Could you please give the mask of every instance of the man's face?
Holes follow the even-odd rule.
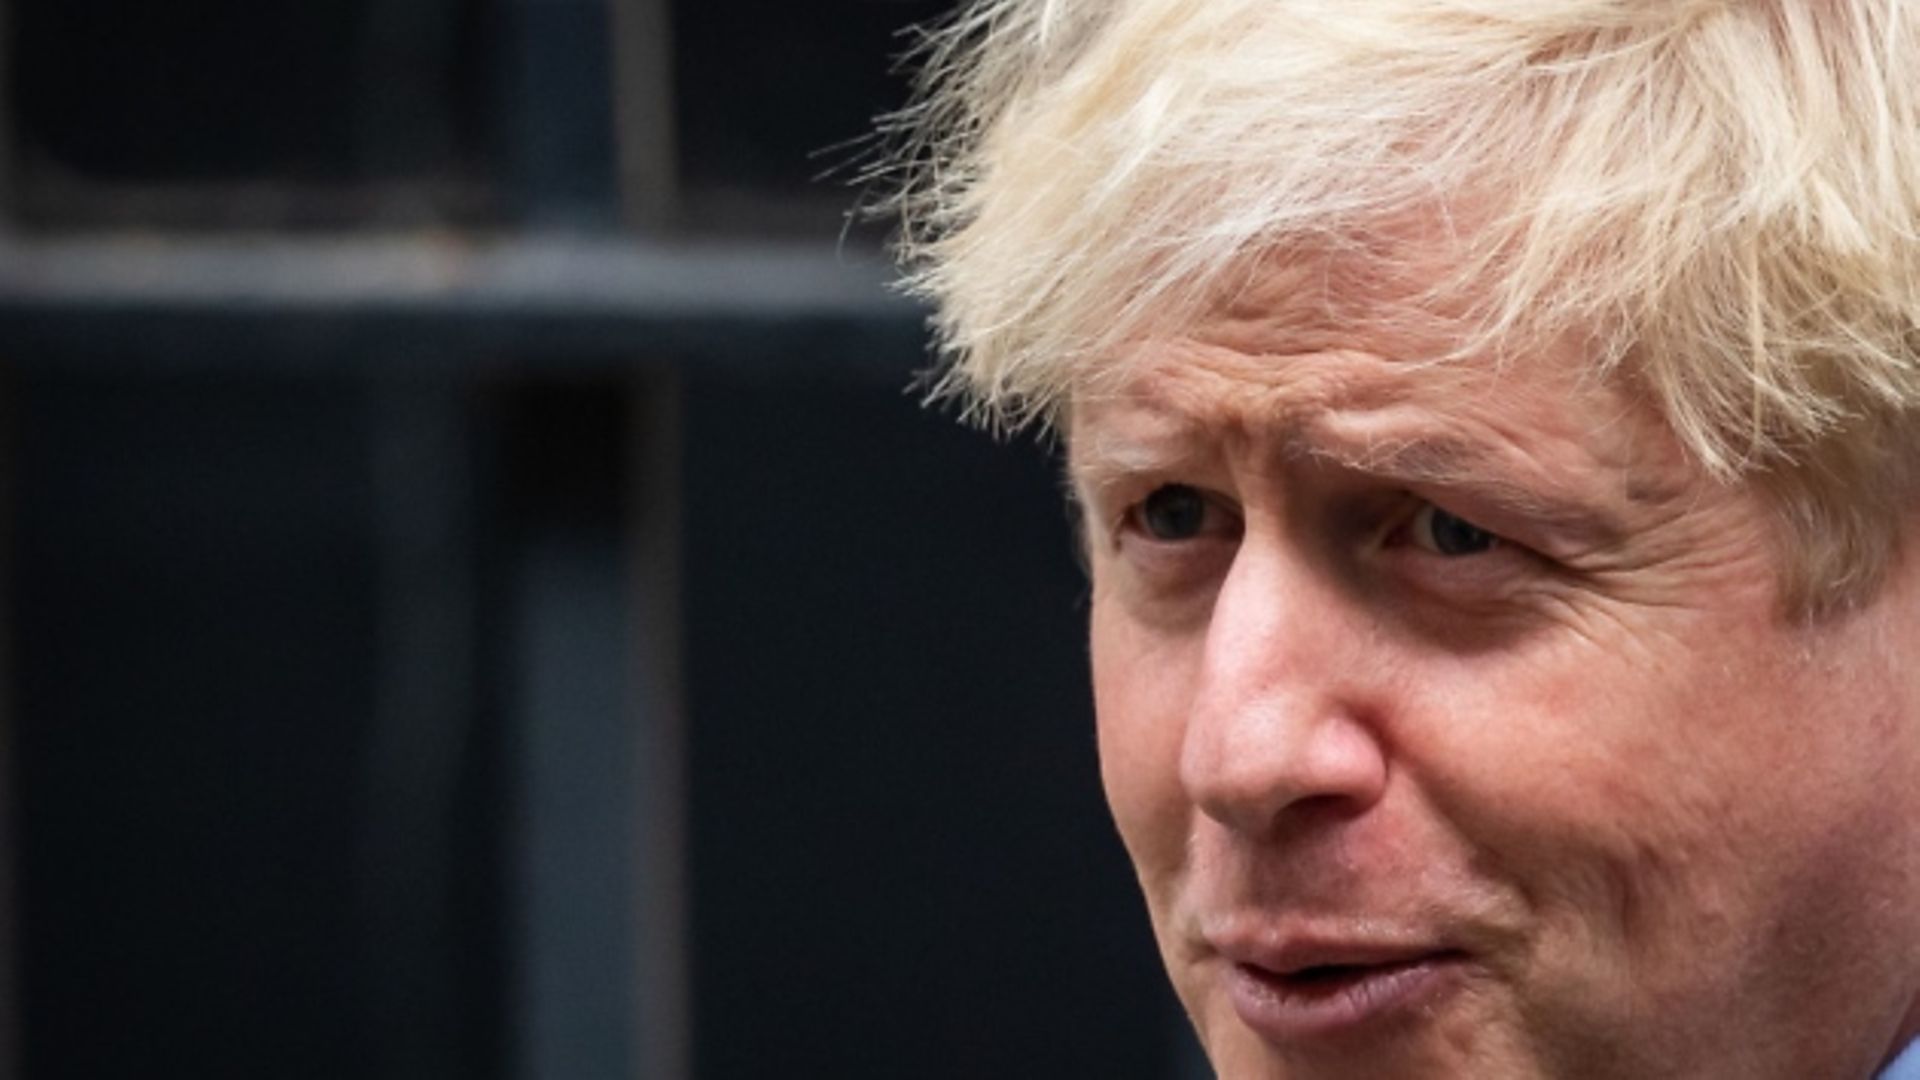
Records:
[[[1838,1077],[1867,1075],[1920,1019],[1920,799],[1916,574],[1906,565],[1865,608],[1805,624],[1779,611],[1777,546],[1760,496],[1703,478],[1645,406],[1614,383],[1581,379],[1572,351],[1483,363],[1419,364],[1418,344],[1286,331],[1258,315],[1226,314],[1129,359],[1122,391],[1074,402],[1070,440],[1093,566],[1092,652],[1104,783],[1174,984],[1222,1077]]]

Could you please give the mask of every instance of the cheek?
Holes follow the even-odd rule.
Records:
[[[1120,616],[1096,595],[1091,622],[1091,657],[1102,781],[1116,824],[1142,878],[1151,887],[1154,878],[1176,873],[1183,859],[1191,812],[1178,776],[1192,663],[1180,648],[1143,631],[1136,624]]]
[[[1717,732],[1730,717],[1703,714],[1710,710],[1745,713],[1747,703],[1699,693],[1682,674],[1652,668],[1609,671],[1598,660],[1572,672],[1526,680],[1503,696],[1509,705],[1521,705],[1495,722],[1518,730],[1504,738],[1488,738],[1481,758],[1493,775],[1463,779],[1457,787],[1483,826],[1507,834],[1495,846],[1526,866],[1522,874],[1542,894],[1541,902],[1572,906],[1605,923],[1610,916],[1628,924],[1662,893],[1680,889],[1686,876],[1723,865],[1739,831],[1740,801],[1753,799],[1748,746],[1723,744]]]
[[[1885,696],[1859,692],[1872,683],[1810,668],[1801,648],[1783,634],[1730,623],[1692,637],[1692,647],[1651,652],[1618,642],[1480,662],[1473,671],[1435,672],[1434,682],[1453,686],[1453,731],[1419,733],[1429,744],[1413,753],[1431,769],[1428,787],[1445,814],[1491,863],[1484,870],[1517,886],[1541,926],[1533,959],[1552,982],[1578,988],[1587,1008],[1624,1008],[1631,997],[1663,999],[1662,1010],[1736,991],[1703,989],[1776,952],[1783,926],[1816,924],[1802,909],[1814,893],[1830,895],[1848,879],[1829,851],[1835,833],[1854,829],[1878,767],[1857,736],[1885,722]],[[1808,882],[1815,865],[1827,883]],[[1612,980],[1615,994],[1594,992]]]

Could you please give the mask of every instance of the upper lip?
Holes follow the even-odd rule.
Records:
[[[1232,964],[1257,968],[1279,976],[1291,976],[1311,969],[1331,967],[1375,967],[1408,963],[1459,950],[1447,944],[1430,940],[1329,935],[1305,935],[1227,934],[1207,937],[1208,946]]]

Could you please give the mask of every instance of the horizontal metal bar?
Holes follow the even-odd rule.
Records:
[[[887,288],[893,272],[879,252],[817,243],[652,243],[564,234],[485,239],[449,234],[354,238],[216,238],[120,234],[55,240],[0,238],[0,363],[68,362],[78,357],[177,363],[335,364],[364,354],[389,363],[397,353],[433,358],[562,356],[577,362],[717,359],[752,363],[843,356],[850,365],[895,373],[920,361],[923,310]]]
[[[440,235],[356,239],[182,238],[159,234],[37,241],[16,239],[0,240],[0,303],[12,307],[102,307],[132,303],[181,306],[267,305],[285,308],[510,307],[556,314],[837,314],[859,317],[896,317],[909,307],[886,289],[891,273],[880,254],[819,244],[728,243],[667,245],[558,235],[492,240]]]

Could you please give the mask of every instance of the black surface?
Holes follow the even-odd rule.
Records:
[[[374,383],[351,378],[26,368],[16,373],[12,581],[26,1076],[486,1077],[512,1069],[515,1032],[510,850],[515,810],[500,788],[517,748],[500,734],[501,704],[518,677],[498,572],[531,522],[621,521],[634,491],[622,478],[630,420],[617,382],[499,383],[472,398],[482,588],[472,627],[480,661],[463,761],[421,765],[460,773],[450,832],[430,818],[384,824],[367,786],[383,670],[379,545]],[[1001,445],[920,408],[895,383],[818,363],[687,370],[684,475],[691,965],[695,1077],[1167,1077],[1178,1031],[1134,885],[1098,790],[1083,641],[1084,591],[1052,462],[1032,444]],[[424,828],[410,843],[446,843],[440,899],[395,893],[367,875],[365,829]]]
[[[766,192],[832,191],[816,183],[817,178],[854,158],[876,115],[905,103],[909,76],[892,69],[912,41],[904,28],[934,19],[955,5],[943,0],[672,0],[675,47],[675,85],[683,180],[690,189],[755,189]]]
[[[696,1062],[701,1080],[759,1077],[1167,1077],[1175,1028],[1141,903],[1099,793],[1083,643],[1084,592],[1051,462],[1032,445],[1000,446],[916,405],[896,389],[844,381],[696,379],[688,401],[687,562],[692,760]]]
[[[365,879],[366,829],[380,829],[366,784],[382,642],[368,387],[351,382],[142,377],[49,374],[16,379],[11,585],[18,840],[24,1059],[27,1077],[386,1077],[425,1040],[443,1075],[491,1076],[499,1055],[498,893],[491,881],[488,815],[469,813],[449,852],[460,902],[426,896],[427,932],[453,942],[452,966],[415,966],[410,946],[382,948],[377,935],[398,929],[386,912],[419,905]],[[462,801],[485,809],[490,795],[470,777]]]
[[[899,388],[923,346],[918,313],[727,285],[740,304],[606,303],[598,291],[333,303],[326,268],[294,250],[310,287],[279,298],[161,271],[180,291],[100,291],[0,304],[7,380],[10,677],[24,1070],[27,1077],[485,1077],[510,1075],[530,1014],[517,983],[515,743],[506,702],[523,682],[510,595],[516,555],[541,526],[613,531],[652,510],[625,471],[634,421],[621,388],[637,369],[678,371],[687,384],[683,581],[695,1078],[1167,1077],[1179,1035],[1129,869],[1099,797],[1084,654],[1084,595],[1052,462],[1033,445],[1002,446],[917,407]],[[475,219],[589,225],[610,219],[612,151],[604,6],[589,0],[21,0],[6,9],[13,218],[32,224],[326,226]],[[778,209],[800,194],[843,197],[813,181],[905,93],[898,29],[948,8],[942,0],[671,0],[680,171],[690,209],[715,194]],[[406,414],[465,433],[472,457],[422,434],[473,485],[468,497],[399,503],[378,455],[415,444]],[[393,613],[415,603],[414,630],[459,607],[472,570],[469,619],[396,650]],[[446,504],[454,559],[393,557]],[[410,752],[371,768],[397,714]],[[477,668],[424,676],[439,644]],[[397,690],[446,695],[414,713]]]
[[[489,0],[226,0],[17,0],[9,6],[11,96],[28,165],[101,181],[157,183],[272,179],[282,182],[346,183],[400,174],[451,175],[481,169],[495,151],[491,91],[499,67],[498,18]]]

